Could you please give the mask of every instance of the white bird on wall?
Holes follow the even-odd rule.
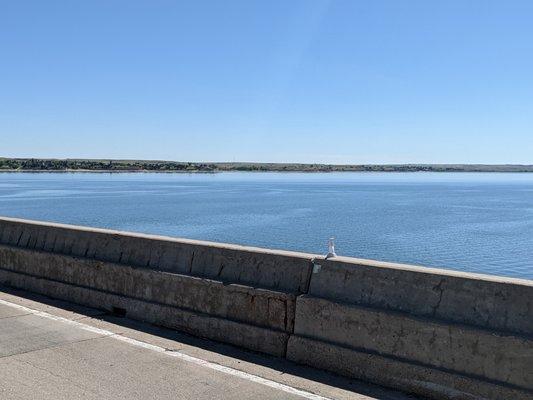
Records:
[[[334,241],[335,239],[336,238],[332,237],[328,240],[328,252],[326,256],[326,259],[334,257],[336,257]]]

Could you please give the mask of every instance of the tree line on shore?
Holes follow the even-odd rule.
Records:
[[[308,164],[290,163],[231,163],[227,162],[219,163],[182,162],[170,161],[130,160],[61,159],[15,158],[0,158],[0,171],[102,171],[117,172],[124,171],[181,172],[211,172],[234,171],[311,172],[427,172],[533,172],[533,165],[499,165],[469,164],[400,164],[390,165],[384,164],[350,165]]]

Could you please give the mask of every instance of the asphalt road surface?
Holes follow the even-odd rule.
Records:
[[[371,385],[338,377],[328,373],[296,365],[287,361],[239,350],[232,347],[180,334],[176,332],[106,314],[100,311],[53,300],[0,286],[0,396],[1,400],[124,399],[200,399],[309,399],[314,400],[337,399],[361,399],[406,400],[412,397]]]

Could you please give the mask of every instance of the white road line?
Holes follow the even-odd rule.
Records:
[[[265,378],[211,362],[176,351],[171,351],[159,346],[154,345],[117,334],[107,330],[98,328],[76,321],[54,315],[0,299],[0,304],[21,310],[37,316],[64,323],[91,332],[115,339],[137,347],[147,349],[191,363],[256,383],[260,384],[311,400],[333,400],[328,398],[309,392],[291,387]]]

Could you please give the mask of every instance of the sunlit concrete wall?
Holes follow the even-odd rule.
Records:
[[[129,317],[184,331],[194,335],[289,359],[297,362],[436,399],[531,399],[533,395],[533,281],[487,276],[341,257],[326,260],[318,255],[255,248],[6,218],[0,218],[0,283],[89,306],[122,313]]]

